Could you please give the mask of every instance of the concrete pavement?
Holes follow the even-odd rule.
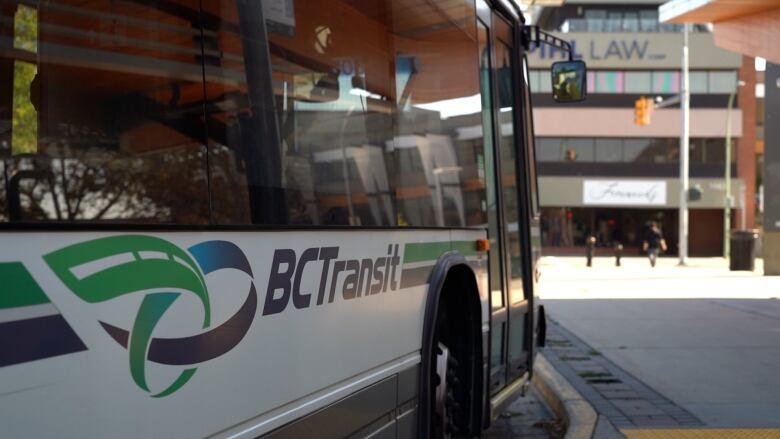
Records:
[[[757,272],[730,272],[723,258],[691,259],[688,267],[676,267],[677,259],[662,258],[653,270],[645,258],[623,258],[623,267],[614,267],[614,258],[596,258],[593,268],[585,268],[585,258],[546,257],[542,262],[541,296],[550,316],[596,351],[650,387],[697,417],[709,427],[780,427],[780,299],[780,277],[766,277]]]

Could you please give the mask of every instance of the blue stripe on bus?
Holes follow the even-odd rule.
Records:
[[[87,350],[86,346],[61,315],[57,314],[43,317],[0,323],[0,367],[38,360]]]

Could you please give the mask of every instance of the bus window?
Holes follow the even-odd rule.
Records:
[[[497,82],[500,131],[499,146],[499,157],[501,164],[501,174],[500,184],[503,197],[503,211],[505,222],[506,248],[509,258],[509,265],[507,269],[509,276],[509,303],[513,304],[525,300],[522,281],[523,259],[520,237],[519,208],[518,204],[517,183],[515,134],[513,122],[515,107],[515,94],[512,73],[511,57],[512,51],[512,30],[509,24],[499,17],[494,16],[495,40],[495,77]]]
[[[466,3],[443,11],[428,3],[410,8],[402,2],[295,1],[293,11],[261,10],[267,14],[271,84],[257,84],[260,78],[246,53],[261,47],[242,21],[258,15],[258,11],[239,11],[241,2],[203,1],[205,45],[221,55],[206,58],[206,123],[209,133],[213,221],[230,224],[258,222],[252,215],[252,173],[269,166],[280,171],[276,183],[284,195],[286,223],[309,225],[444,226],[485,225],[485,199],[477,57],[473,29],[458,24],[474,18],[474,8]],[[264,104],[273,105],[278,126],[278,144],[261,132],[263,125],[254,122],[251,93],[254,86],[271,89],[274,97]],[[252,160],[266,161],[254,167]]]
[[[0,55],[0,157],[4,187],[0,194],[0,218],[4,221],[112,222],[203,223],[209,222],[206,153],[200,119],[203,92],[197,1],[180,2],[181,15],[158,10],[153,3],[60,1],[56,2],[4,2],[0,8],[1,19],[0,44],[9,48]]]

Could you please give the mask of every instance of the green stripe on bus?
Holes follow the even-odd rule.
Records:
[[[473,256],[478,254],[476,247],[476,240],[470,240],[466,241],[452,241],[452,250],[457,250],[465,256]]]
[[[476,247],[476,243],[473,239],[468,241],[447,241],[424,243],[410,243],[405,245],[404,258],[403,263],[412,263],[426,261],[433,261],[437,259],[444,253],[448,251],[455,250],[459,251],[465,256],[472,256],[477,254]]]
[[[49,299],[21,262],[13,262],[9,263],[0,263],[0,309],[50,303]]]

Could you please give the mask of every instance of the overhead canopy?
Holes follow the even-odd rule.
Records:
[[[659,17],[662,22],[677,23],[713,23],[737,18],[780,7],[780,3],[776,0],[672,0],[662,5],[659,9]]]
[[[659,17],[662,22],[675,23],[713,23],[715,41],[716,45],[722,48],[754,57],[762,57],[774,63],[780,63],[780,47],[776,44],[780,34],[780,1],[776,0],[671,0],[659,7]]]

